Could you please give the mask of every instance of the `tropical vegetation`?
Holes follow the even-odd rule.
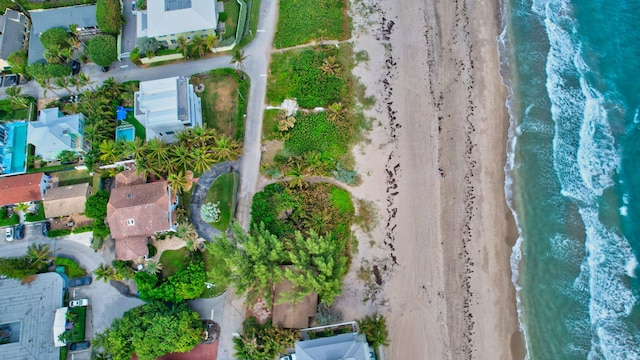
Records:
[[[122,10],[122,2],[118,0],[97,0],[96,7],[96,20],[99,27],[103,32],[114,36],[120,33],[125,22],[124,16]]]
[[[350,38],[351,21],[347,13],[349,1],[329,0],[299,0],[297,1],[283,1],[279,2],[279,12],[277,28],[274,41],[275,46],[279,48],[284,48],[307,43],[313,40],[319,41],[326,40],[344,40]]]
[[[384,316],[376,312],[372,315],[367,316],[361,320],[357,320],[357,322],[360,332],[366,335],[368,343],[377,351],[379,346],[389,346],[388,336],[389,336],[386,324],[386,320]]]
[[[243,323],[243,333],[239,336],[233,338],[236,359],[243,360],[273,359],[286,352],[287,349],[293,347],[295,342],[299,339],[299,335],[298,331],[274,327],[269,319],[263,326],[253,317],[249,317]]]
[[[154,300],[167,301],[176,303],[185,300],[197,298],[202,294],[205,288],[206,274],[202,253],[196,252],[189,253],[189,261],[186,261],[174,274],[164,277],[159,266],[160,262],[155,262],[153,269],[149,269],[137,272],[134,277],[141,299],[148,301]]]
[[[106,67],[118,59],[116,58],[118,57],[115,37],[110,35],[97,35],[85,44],[85,48],[86,54],[92,62],[102,67]]]

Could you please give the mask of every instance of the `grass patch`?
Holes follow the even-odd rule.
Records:
[[[348,5],[348,0],[298,0],[294,1],[280,1],[277,29],[274,40],[275,47],[284,48],[296,45],[309,43],[311,40],[320,39],[344,40],[350,38],[351,20],[347,15]]]
[[[89,174],[89,169],[85,170],[70,170],[58,172],[54,175],[59,178],[59,186],[64,186],[92,182],[93,176]]]
[[[210,274],[213,269],[217,266],[222,264],[219,260],[208,251],[203,251],[203,258],[207,275],[207,282],[214,284],[215,286],[211,288],[206,288],[200,297],[205,298],[215,297],[220,295],[226,290],[229,285],[228,279],[224,279],[228,281],[223,283],[220,279],[213,277]]]
[[[41,201],[37,203],[38,211],[36,214],[29,212],[25,214],[25,221],[28,222],[32,222],[41,221],[45,219],[44,207]]]
[[[27,173],[32,173],[49,172],[47,173],[57,172],[76,169],[75,168],[76,165],[71,164],[68,164],[64,165],[60,165],[48,166],[37,168],[33,168],[27,169]]]
[[[56,266],[64,266],[65,274],[71,279],[81,277],[87,274],[87,273],[84,269],[80,267],[78,263],[72,259],[60,257],[57,257],[54,262]],[[55,230],[50,230],[49,233],[53,232]]]
[[[205,203],[211,202],[214,203],[218,203],[218,207],[220,211],[219,218],[217,222],[210,224],[220,231],[224,231],[228,229],[231,217],[231,213],[235,194],[237,190],[238,174],[234,172],[230,172],[222,175],[217,178],[211,186],[206,197]]]
[[[188,260],[189,251],[185,248],[174,250],[167,250],[163,251],[160,257],[159,261],[163,266],[162,274],[163,278],[167,278],[172,275],[176,273],[179,269],[183,267]]]
[[[234,0],[229,0],[224,2],[224,11],[227,15],[227,19],[225,21],[225,33],[222,40],[229,38],[235,38],[238,22],[238,18],[240,10],[240,5]]]
[[[70,229],[55,229],[53,230],[49,230],[47,233],[47,237],[51,238],[64,236],[72,234]]]
[[[77,342],[85,340],[86,322],[86,307],[74,307],[67,310],[76,315],[73,326],[71,330],[71,337],[69,342]]]
[[[264,111],[263,124],[263,135],[265,139],[270,140],[280,139],[280,132],[278,128],[278,124],[280,119],[280,109],[269,109]]]
[[[285,142],[285,152],[294,156],[300,156],[307,152],[314,151],[321,153],[323,158],[332,158],[337,159],[347,152],[349,139],[348,134],[333,123],[328,120],[326,112],[310,113],[308,114],[300,113],[296,116],[297,120],[296,124],[289,132],[290,137]]]
[[[246,3],[248,7],[248,22],[249,36],[244,36],[240,42],[239,47],[243,47],[249,43],[257,33],[257,29],[259,18],[260,9],[261,1],[259,0],[247,0]]]
[[[247,102],[250,82],[248,78],[241,79],[237,72],[232,69],[226,68],[213,70],[208,73],[192,76],[190,81],[195,87],[199,84],[204,84],[205,88],[203,92],[198,94],[202,102],[202,109],[203,125],[216,130],[218,134],[222,134],[231,137],[242,143],[244,135],[244,123],[247,106]]]
[[[296,98],[300,107],[310,109],[316,107],[326,107],[335,102],[347,103],[348,89],[347,78],[348,72],[341,60],[341,49],[336,49],[332,47],[324,47],[320,50],[307,49],[303,50],[292,50],[281,53],[273,53],[267,87],[267,102],[272,105],[279,105],[286,98]],[[328,60],[331,57],[335,57],[338,64],[333,74],[325,72],[321,69],[324,60]]]
[[[146,140],[146,130],[144,126],[135,118],[134,113],[133,111],[127,111],[126,114],[126,121],[130,124],[135,128],[135,136],[143,140]]]
[[[10,215],[12,216],[7,217],[8,212],[6,208],[2,207],[4,208],[0,208],[0,226],[9,226],[16,225],[20,222],[18,214],[14,213]]]
[[[9,98],[4,100],[0,100],[0,120],[4,120],[8,121],[29,119],[29,105],[26,107],[13,103]],[[28,97],[29,104],[36,101],[34,98]]]

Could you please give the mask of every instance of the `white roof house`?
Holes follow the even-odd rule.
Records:
[[[192,33],[205,31],[211,33],[217,28],[217,22],[218,16],[216,10],[216,0],[156,0],[147,2],[147,11],[137,11],[137,37],[152,37],[162,41],[166,41],[179,35],[183,35],[187,37]]]
[[[135,93],[134,111],[135,118],[146,128],[146,139],[159,138],[167,142],[174,142],[174,134],[184,129],[196,126],[202,126],[201,101],[195,94],[193,85],[189,84],[189,77],[174,77],[143,82],[140,83],[139,91]]]
[[[346,333],[324,338],[319,338],[311,340],[299,341],[295,342],[295,352],[297,360],[329,360],[340,359],[363,360],[374,360],[373,352],[368,345],[365,334],[351,333]]]
[[[28,122],[27,142],[36,146],[35,154],[42,157],[46,161],[51,161],[56,160],[57,156],[61,151],[66,150],[74,151],[79,153],[83,152],[84,114],[63,115],[58,108],[48,108],[40,111],[38,121]]]

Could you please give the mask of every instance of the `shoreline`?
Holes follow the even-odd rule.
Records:
[[[384,271],[379,284],[367,284],[364,290],[345,285],[345,294],[337,301],[347,318],[381,311],[387,318],[391,344],[384,352],[391,359],[410,358],[416,354],[430,354],[432,358],[451,358],[524,359],[526,352],[518,321],[515,290],[511,281],[511,248],[518,237],[516,225],[505,198],[505,171],[509,117],[506,106],[507,88],[502,84],[497,38],[500,33],[500,9],[497,1],[490,4],[468,4],[462,0],[413,1],[408,3],[385,0],[352,1],[354,24],[354,51],[367,51],[370,60],[358,65],[354,72],[377,101],[376,108],[364,113],[374,119],[368,142],[355,148],[353,152],[364,184],[353,189],[355,197],[372,201],[378,208],[379,226],[368,235],[358,231],[359,253],[345,282],[360,287],[353,270],[375,264]],[[367,309],[353,310],[361,301],[369,305]]]

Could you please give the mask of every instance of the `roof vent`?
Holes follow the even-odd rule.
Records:
[[[134,194],[133,193],[129,193],[125,196],[128,198],[133,198],[134,196]]]
[[[130,218],[132,219],[128,219],[126,223],[129,226],[133,226],[135,223],[134,219]]]

